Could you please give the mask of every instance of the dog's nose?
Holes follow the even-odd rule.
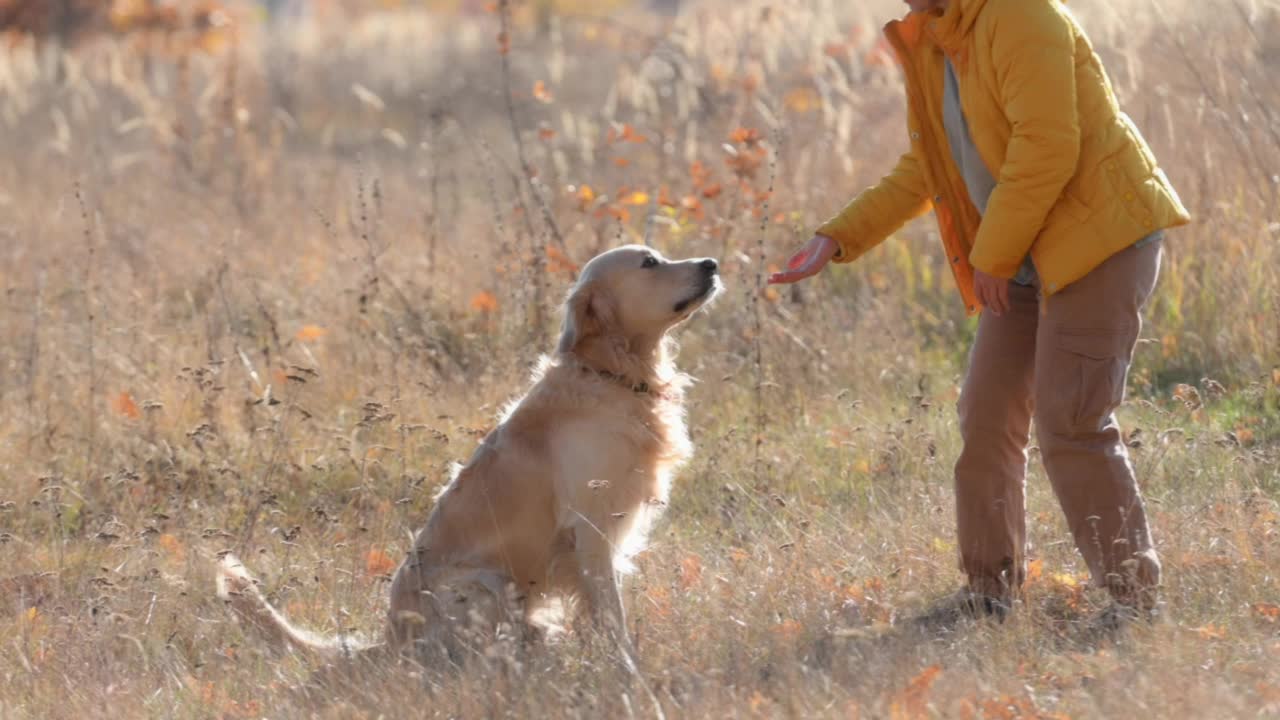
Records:
[[[706,274],[715,274],[718,270],[718,264],[716,260],[708,258],[703,260],[699,265]]]

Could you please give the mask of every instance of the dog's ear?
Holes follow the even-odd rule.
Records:
[[[580,285],[574,289],[567,301],[562,332],[558,347],[560,353],[569,353],[574,351],[590,338],[607,336],[614,333],[616,326],[616,315],[613,298],[602,284],[589,282]]]

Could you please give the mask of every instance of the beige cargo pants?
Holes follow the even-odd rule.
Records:
[[[1097,584],[1107,588],[1119,602],[1144,608],[1154,605],[1161,567],[1153,546],[1144,506],[1114,412],[1124,398],[1127,372],[1141,327],[1141,311],[1156,284],[1163,242],[1156,240],[1118,253],[1078,281],[1042,302],[1035,288],[1010,283],[1010,310],[1000,318],[989,312],[982,313],[958,405],[963,450],[955,468],[959,551],[972,591],[1008,599],[1020,588],[1026,574],[1025,481],[1031,422],[1034,417],[1040,456],[1077,546]]]

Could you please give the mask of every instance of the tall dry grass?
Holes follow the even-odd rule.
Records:
[[[952,406],[973,326],[958,306],[930,222],[919,222],[859,263],[785,291],[763,290],[757,280],[816,224],[886,168],[903,145],[901,81],[873,31],[898,3],[701,4],[679,18],[630,13],[541,15],[518,3],[502,39],[497,16],[430,15],[410,9],[271,25],[244,15],[225,42],[123,37],[60,51],[46,44],[19,43],[0,57],[0,717],[652,716],[656,709],[636,679],[621,676],[596,638],[575,636],[557,646],[476,652],[463,673],[361,668],[352,682],[311,697],[293,691],[313,669],[243,633],[211,595],[213,555],[237,548],[290,615],[317,627],[378,631],[386,580],[452,462],[464,459],[555,334],[560,300],[579,265],[601,248],[645,240],[671,254],[720,257],[729,293],[683,332],[682,366],[699,378],[689,413],[698,455],[680,476],[670,510],[625,590],[644,678],[669,716],[1076,717],[1119,715],[1247,717],[1280,712],[1280,299],[1276,7],[1267,3],[1074,4],[1112,73],[1119,93],[1198,219],[1173,234],[1122,414],[1167,571],[1166,621],[1118,643],[1090,641],[1079,627],[1095,605],[1033,451],[1029,503],[1035,558],[1025,604],[1009,623],[933,638],[859,633],[903,617],[957,586],[949,469],[958,449]]]

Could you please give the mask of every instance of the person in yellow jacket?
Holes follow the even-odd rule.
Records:
[[[1026,573],[1025,476],[1031,422],[1034,416],[1042,460],[1077,546],[1096,582],[1109,590],[1116,602],[1106,616],[1120,621],[1154,613],[1161,574],[1143,503],[1114,414],[1124,395],[1127,372],[1141,327],[1141,312],[1158,278],[1164,231],[1191,219],[1137,128],[1120,110],[1107,74],[1080,25],[1059,0],[906,0],[912,12],[885,28],[905,74],[909,148],[889,175],[857,196],[790,259],[786,270],[771,276],[770,283],[793,283],[818,273],[829,262],[852,262],[929,208],[936,214],[946,255],[968,313],[981,315],[958,405],[963,448],[954,470],[959,548],[968,587],[925,617],[1003,616],[1017,595]]]

